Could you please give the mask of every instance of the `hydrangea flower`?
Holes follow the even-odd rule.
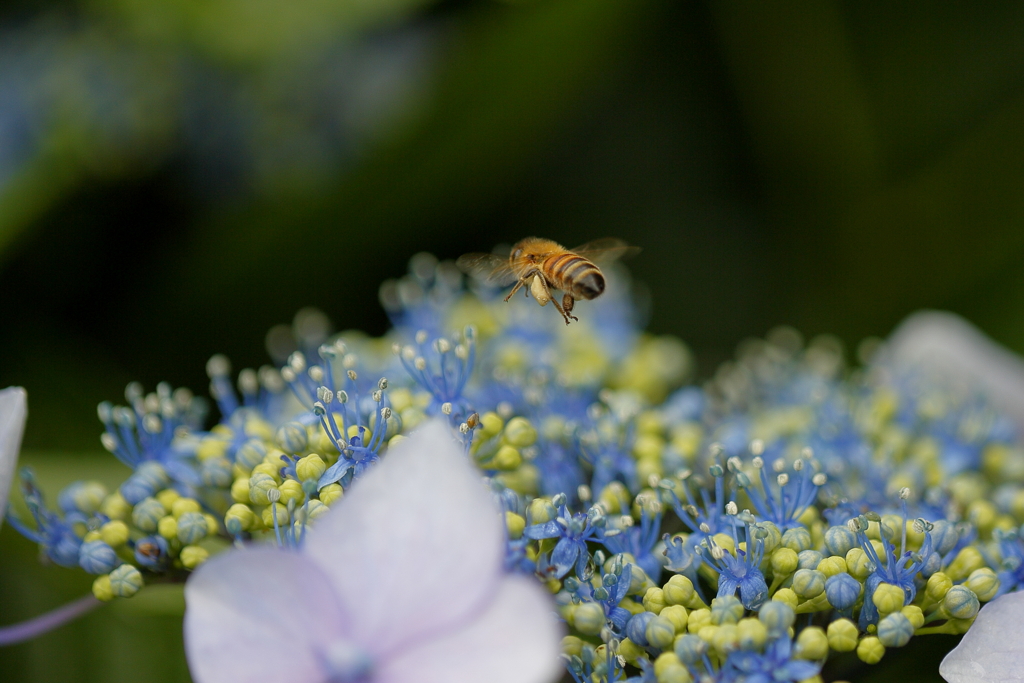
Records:
[[[1024,610],[1024,593],[1017,592],[1004,595],[984,606],[978,614],[973,624],[956,647],[945,657],[940,666],[939,673],[948,683],[1006,683],[1024,680],[1024,635],[1021,631],[1021,615]]]
[[[27,398],[25,390],[20,387],[11,387],[0,391],[0,523],[2,523],[3,512],[6,508],[6,503],[19,453],[22,434],[27,416]]]
[[[362,477],[347,496],[306,535],[299,550],[269,547],[240,549],[214,558],[198,569],[186,585],[185,641],[191,672],[197,683],[216,681],[392,683],[487,680],[524,683],[550,681],[557,677],[559,628],[552,613],[553,605],[540,585],[528,577],[503,573],[504,530],[490,494],[445,425],[437,421],[427,424]]]

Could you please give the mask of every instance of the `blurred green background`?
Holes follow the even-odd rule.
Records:
[[[166,381],[205,393],[205,359],[226,352],[239,368],[265,363],[264,333],[309,304],[326,311],[339,329],[386,330],[376,291],[382,279],[401,275],[410,256],[425,249],[447,259],[536,233],[572,245],[603,236],[618,236],[645,249],[630,265],[651,296],[650,330],[680,335],[695,350],[699,377],[709,376],[741,339],[787,322],[809,335],[832,331],[853,348],[864,336],[884,336],[907,314],[924,306],[957,311],[1007,346],[1024,352],[1024,3],[674,2],[583,0],[458,1],[396,0],[8,0],[0,4],[0,386],[23,384],[31,396],[25,455],[50,491],[91,470],[114,485],[123,475],[116,461],[98,454],[97,401],[120,399],[127,381]],[[164,593],[106,609],[30,644],[0,650],[4,680],[187,681],[181,648],[179,597]],[[32,546],[5,527],[0,532],[0,624],[13,623],[78,596],[90,585],[82,573],[38,565]],[[938,680],[933,664],[952,641],[926,638],[926,645],[887,657],[871,679]]]

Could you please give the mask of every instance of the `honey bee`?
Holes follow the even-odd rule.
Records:
[[[605,290],[605,278],[596,262],[607,263],[627,255],[633,255],[640,250],[614,238],[599,239],[570,250],[553,241],[529,236],[515,244],[507,258],[492,254],[473,253],[464,255],[457,260],[457,266],[465,272],[497,286],[515,285],[505,299],[506,303],[521,287],[526,287],[527,297],[530,293],[542,307],[551,301],[567,323],[578,318],[572,315],[576,299],[594,299]],[[551,290],[560,290],[564,293],[560,304],[552,297]]]

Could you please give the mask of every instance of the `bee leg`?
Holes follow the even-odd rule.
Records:
[[[571,318],[573,320],[578,321],[577,317],[570,315],[574,307],[575,300],[571,293],[565,293],[563,297],[562,304],[564,310],[564,314],[567,318]]]
[[[577,320],[579,319],[567,314],[566,310],[560,305],[556,299],[552,299],[552,302],[563,317],[565,321],[566,325],[570,324],[570,319],[579,321]],[[563,300],[564,303],[564,297]]]
[[[526,280],[520,279],[509,293],[503,301],[508,302],[511,298],[524,284]]]

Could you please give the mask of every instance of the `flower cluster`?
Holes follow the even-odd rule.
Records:
[[[534,576],[550,589],[570,633],[562,642],[566,668],[575,682],[814,681],[831,653],[852,652],[869,664],[918,635],[967,632],[981,605],[1024,584],[1024,455],[1015,426],[974,386],[878,352],[862,369],[848,368],[837,341],[822,337],[805,346],[794,331],[782,328],[746,345],[703,387],[683,385],[691,360],[681,341],[641,333],[624,273],[609,272],[608,292],[579,310],[580,322],[569,326],[530,300],[503,303],[498,292],[468,288],[452,265],[419,254],[404,279],[384,283],[380,297],[395,326],[383,340],[343,333],[311,346],[297,329],[294,351],[280,367],[240,371],[235,390],[226,358],[214,357],[208,367],[220,422],[206,430],[201,400],[161,385],[152,395],[131,384],[124,407],[100,405],[104,445],[134,471],[114,493],[92,482],[75,483],[57,497],[57,510],[49,510],[28,474],[22,484],[33,520],[8,519],[54,562],[99,574],[93,591],[101,600],[130,596],[149,577],[181,578],[224,547],[261,539],[286,547],[302,547],[307,529],[428,416],[446,421],[505,513],[504,571]],[[472,553],[474,549],[436,546],[438,552]]]

